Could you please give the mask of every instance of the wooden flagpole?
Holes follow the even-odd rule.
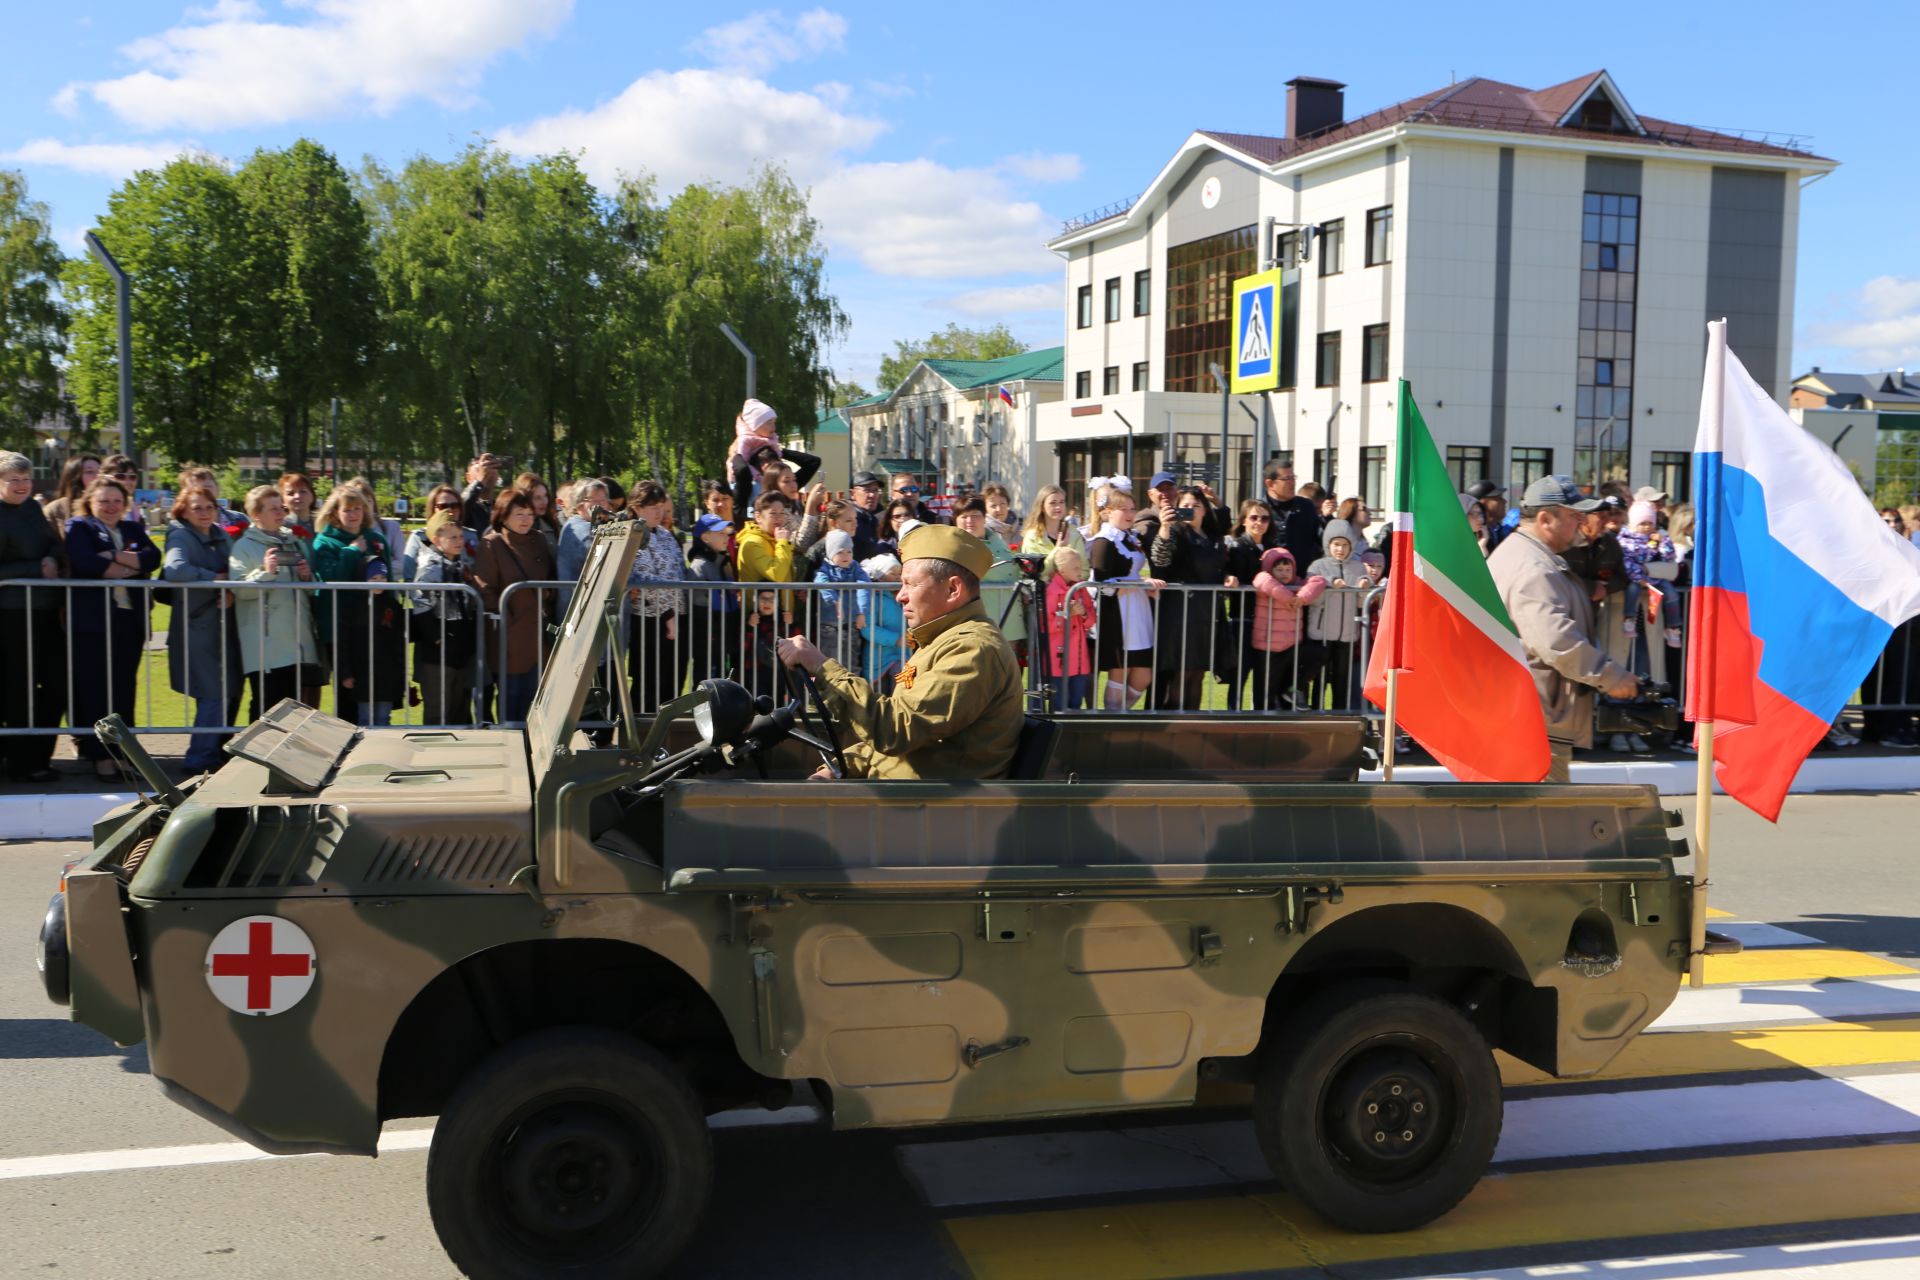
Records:
[[[1392,782],[1394,773],[1397,736],[1397,688],[1399,669],[1390,665],[1386,672],[1386,695],[1384,713],[1383,781]]]
[[[1713,724],[1710,719],[1696,723],[1697,774],[1694,831],[1695,857],[1689,943],[1689,985],[1696,989],[1703,987],[1709,881],[1711,811],[1713,791]],[[1723,449],[1724,393],[1726,358],[1726,320],[1709,322],[1709,340],[1703,386],[1703,417],[1709,426],[1714,450]],[[1716,658],[1711,651],[1700,651],[1688,674],[1696,680]],[[1700,532],[1705,535],[1710,528],[1716,537],[1724,533],[1716,522],[1701,522]],[[1699,645],[1707,642],[1698,629],[1690,626],[1692,644]],[[1718,495],[1704,492],[1695,495],[1703,501],[1714,501]],[[1698,541],[1693,552],[1698,560],[1704,548]]]
[[[1694,825],[1695,860],[1689,950],[1689,986],[1698,989],[1704,985],[1705,940],[1709,881],[1708,877],[1713,776],[1712,762],[1713,742],[1713,723],[1709,721],[1695,725],[1697,755],[1696,814]]]

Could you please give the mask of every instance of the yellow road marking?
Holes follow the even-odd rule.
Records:
[[[1920,1019],[1874,1019],[1848,1023],[1832,1022],[1748,1030],[1709,1030],[1685,1032],[1656,1032],[1635,1038],[1595,1079],[1620,1080],[1793,1068],[1843,1068],[1920,1062]],[[1556,1082],[1554,1078],[1503,1054],[1496,1054],[1505,1085],[1534,1085]]]
[[[1362,1262],[1584,1240],[1600,1240],[1911,1214],[1920,1203],[1920,1144],[1886,1145],[1490,1176],[1453,1212],[1420,1230],[1392,1235],[1367,1235],[1335,1229],[1285,1194],[1234,1196],[951,1219],[946,1226],[976,1280],[1053,1280],[1065,1276],[1099,1276],[1106,1280],[1171,1280],[1187,1276]]]
[[[1821,979],[1908,975],[1917,972],[1908,966],[1855,951],[1841,949],[1780,947],[1746,950],[1734,956],[1706,956],[1706,981],[1709,985],[1783,981],[1816,981]]]
[[[1734,913],[1720,908],[1709,906],[1707,909],[1707,917],[1710,919],[1718,919],[1733,918]]]

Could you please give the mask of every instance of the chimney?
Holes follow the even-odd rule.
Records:
[[[1303,138],[1340,124],[1344,117],[1344,83],[1313,77],[1297,77],[1286,82],[1287,92],[1286,138],[1295,140]]]

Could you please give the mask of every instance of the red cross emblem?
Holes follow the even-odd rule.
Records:
[[[210,989],[221,1002],[237,1012],[267,1016],[283,1012],[297,1004],[311,986],[316,970],[316,955],[309,937],[290,921],[270,916],[251,916],[230,923],[218,933],[208,949],[206,972]]]

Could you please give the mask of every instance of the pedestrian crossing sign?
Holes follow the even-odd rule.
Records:
[[[1267,391],[1277,388],[1279,379],[1277,350],[1278,306],[1281,272],[1276,269],[1237,279],[1234,285],[1231,390],[1234,394]]]

